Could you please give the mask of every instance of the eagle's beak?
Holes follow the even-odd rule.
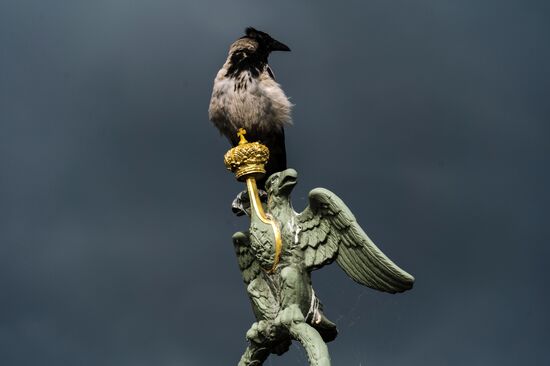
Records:
[[[278,41],[273,39],[270,45],[270,50],[273,51],[290,51],[290,48],[284,44]]]
[[[293,169],[287,169],[281,173],[279,187],[280,192],[281,190],[285,191],[295,186],[297,182],[297,172]]]

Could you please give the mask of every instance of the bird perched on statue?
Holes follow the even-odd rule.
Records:
[[[272,51],[290,51],[289,47],[274,39],[268,34],[250,27],[245,29],[245,35],[234,42],[230,47],[227,59],[215,78],[209,109],[209,118],[223,135],[227,137],[233,146],[238,145],[237,131],[241,128],[246,129],[248,141],[258,141],[267,146],[270,152],[270,157],[266,169],[265,179],[258,181],[259,188],[263,188],[266,179],[272,174],[286,169],[286,156],[284,130],[285,126],[291,124],[291,104],[279,84],[275,81],[273,72],[268,63],[268,57]]]

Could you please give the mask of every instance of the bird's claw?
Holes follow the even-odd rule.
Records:
[[[250,200],[247,189],[239,193],[232,202],[232,209],[233,213],[237,216],[241,216],[245,215],[250,216]],[[258,190],[259,196],[261,202],[267,202],[267,193],[263,190]]]
[[[274,325],[282,325],[288,328],[293,324],[306,322],[303,314],[296,303],[288,306],[279,312],[274,320]]]
[[[272,340],[275,336],[275,332],[274,328],[270,322],[265,320],[260,320],[260,321],[253,323],[250,329],[246,333],[246,338],[250,341],[259,344],[263,344]]]

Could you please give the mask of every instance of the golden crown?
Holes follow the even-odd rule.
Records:
[[[238,181],[244,181],[247,177],[251,177],[258,179],[264,176],[266,172],[264,167],[269,159],[269,149],[264,145],[258,142],[248,142],[245,138],[246,131],[241,128],[237,134],[240,140],[238,145],[227,152],[224,157],[224,162],[228,170],[233,171]]]

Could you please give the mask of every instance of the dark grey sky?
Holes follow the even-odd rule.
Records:
[[[413,291],[399,295],[380,294],[351,282],[337,266],[314,273],[315,286],[329,317],[338,322],[341,335],[329,346],[334,365],[550,365],[547,347],[550,338],[548,280],[550,120],[550,4],[546,1],[404,1],[237,1],[115,0],[73,1],[3,0],[0,4],[0,360],[2,366],[51,365],[60,366],[235,365],[246,344],[244,335],[253,319],[230,241],[231,234],[246,227],[246,220],[232,217],[228,204],[241,187],[225,169],[221,159],[228,146],[206,119],[213,77],[225,58],[228,46],[249,25],[268,32],[291,47],[293,52],[272,55],[271,62],[277,78],[293,101],[295,126],[287,131],[289,162],[301,175],[294,197],[295,208],[303,209],[308,191],[317,186],[329,187],[346,201],[364,228],[385,252],[418,280]],[[297,346],[287,356],[271,359],[266,365],[305,365],[305,357]]]

